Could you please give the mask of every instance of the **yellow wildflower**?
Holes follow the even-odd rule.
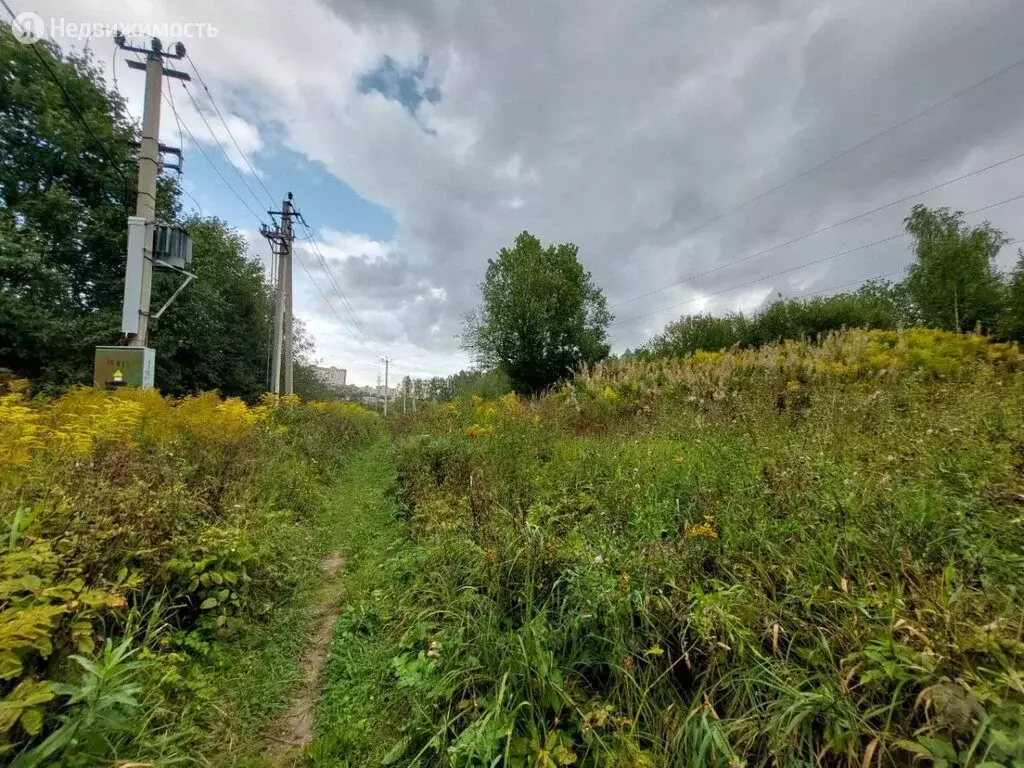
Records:
[[[707,513],[704,517],[703,522],[689,527],[686,532],[687,537],[694,538],[705,538],[709,540],[718,540],[718,535],[714,526],[715,521],[714,516]]]

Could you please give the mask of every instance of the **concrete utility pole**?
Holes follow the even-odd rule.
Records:
[[[148,48],[129,46],[124,35],[118,34],[114,40],[121,50],[146,55],[145,63],[128,58],[128,67],[146,72],[143,120],[139,148],[135,215],[127,218],[127,246],[122,315],[122,335],[120,345],[96,347],[94,364],[94,386],[109,388],[125,386],[153,387],[155,371],[155,351],[148,347],[150,321],[159,317],[195,276],[184,269],[191,263],[191,240],[182,228],[171,225],[158,225],[156,221],[156,200],[158,176],[162,168],[173,168],[181,173],[181,149],[163,146],[159,141],[162,84],[164,76],[189,81],[189,74],[164,67],[164,60],[184,59],[186,52],[181,42],[174,44],[172,52],[165,52],[159,38],[153,38]],[[151,314],[152,276],[155,264],[185,275],[186,279],[159,311]],[[180,160],[177,166],[165,166],[162,161],[162,153],[176,154]]]
[[[293,284],[292,265],[293,261],[292,246],[293,239],[292,228],[292,197],[290,192],[287,198],[282,204],[282,229],[284,248],[287,254],[285,279],[286,286],[285,290],[286,302],[284,320],[284,338],[283,342],[284,356],[284,395],[293,395],[294,387],[294,358],[293,309]]]
[[[292,274],[291,270],[293,233],[292,226],[293,205],[290,191],[282,204],[282,211],[267,211],[272,215],[281,215],[281,225],[273,228],[261,226],[261,233],[271,243],[272,257],[277,259],[277,281],[275,289],[274,334],[273,339],[271,391],[275,394],[293,394],[293,329]]]
[[[390,357],[385,356],[381,358],[385,365],[384,390],[384,395],[383,414],[386,418],[388,411],[388,401],[389,397],[388,382]]]
[[[149,49],[137,48],[127,45],[125,38],[119,37],[116,42],[122,50],[146,54],[145,65],[129,58],[128,67],[145,71],[146,75],[142,132],[139,149],[136,210],[135,217],[129,217],[129,258],[127,262],[123,316],[123,328],[128,346],[147,347],[154,258],[153,253],[157,184],[161,163],[161,152],[164,148],[160,145],[159,135],[163,76],[168,76],[187,81],[191,79],[187,73],[165,68],[163,64],[164,59],[182,59],[185,54],[185,47],[179,42],[174,47],[174,53],[164,53],[160,39],[153,38]],[[141,237],[142,259],[133,259],[133,250],[137,251]]]

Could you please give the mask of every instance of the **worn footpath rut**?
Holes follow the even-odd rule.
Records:
[[[283,767],[303,765],[310,747],[317,739],[316,713],[322,690],[322,672],[328,659],[333,630],[345,599],[346,555],[352,544],[351,538],[368,496],[375,498],[383,477],[384,443],[363,450],[351,457],[339,474],[330,503],[335,506],[330,515],[333,523],[324,533],[323,547],[330,553],[321,560],[319,577],[321,581],[309,606],[310,635],[299,658],[298,682],[288,705],[278,717],[272,721],[264,732],[265,755],[270,765]]]
[[[314,708],[319,695],[320,674],[326,660],[333,627],[338,614],[342,590],[340,571],[344,562],[341,553],[332,553],[321,562],[321,570],[327,580],[324,598],[315,603],[312,609],[313,617],[313,632],[301,658],[301,681],[289,708],[272,726],[268,739],[269,750],[279,758],[278,763],[288,764],[300,759],[304,749],[313,741],[314,729]]]

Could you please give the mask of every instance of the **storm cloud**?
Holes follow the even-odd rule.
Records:
[[[476,304],[487,260],[525,228],[547,241],[572,241],[615,308],[614,347],[635,346],[683,311],[752,309],[773,295],[806,295],[900,270],[911,260],[906,239],[859,247],[897,233],[913,201],[973,210],[1024,192],[1024,160],[1011,162],[781,248],[775,245],[1024,152],[1024,66],[1014,66],[1024,49],[1024,18],[1015,0],[828,0],[666,0],[476,3],[447,0],[298,0],[290,5],[225,0],[213,6],[192,0],[174,4],[174,15],[217,22],[221,34],[191,50],[217,91],[240,94],[232,113],[253,123],[262,142],[275,140],[321,164],[367,199],[386,207],[398,224],[393,241],[358,247],[358,222],[319,221],[318,241],[363,328],[415,374],[453,370],[467,363],[456,346],[461,315]],[[373,353],[372,345],[336,321],[335,312],[307,286],[300,286],[310,327],[331,357]],[[981,212],[1014,239],[1024,236],[1019,200]],[[83,0],[95,13],[128,5],[114,0]],[[274,111],[248,110],[256,95]]]

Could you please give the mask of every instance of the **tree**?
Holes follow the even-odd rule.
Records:
[[[1024,249],[1018,249],[1018,261],[1011,275],[1007,291],[1007,302],[1001,330],[1003,337],[1019,341],[1024,341]]]
[[[920,204],[914,206],[904,223],[907,231],[914,239],[914,251],[917,261],[910,267],[906,285],[926,325],[957,331],[979,328],[990,330],[997,326],[1003,301],[1004,288],[994,262],[1001,247],[1008,241],[1001,231],[995,229],[987,222],[971,228],[963,221],[964,213],[946,208],[929,209]]]
[[[260,263],[248,258],[245,238],[225,222],[210,217],[189,219],[184,224],[193,241],[193,271],[199,278],[185,290],[151,329],[150,343],[157,351],[157,380],[162,392],[179,394],[216,389],[226,396],[236,396],[255,402],[268,387],[268,346],[270,342],[273,301]],[[157,309],[182,279],[176,274],[159,271],[154,274],[153,306]],[[301,342],[296,345],[297,353],[302,351]]]
[[[646,353],[653,357],[685,357],[699,350],[721,350],[746,341],[746,329],[750,321],[738,313],[731,313],[721,317],[705,314],[685,316],[676,321],[669,323],[664,330],[649,341],[645,348]]]
[[[0,55],[5,71],[0,78],[0,365],[45,386],[91,379],[92,346],[116,341],[123,280],[126,217],[131,204],[134,169],[130,148],[136,134],[118,94],[107,90],[99,71],[87,55],[63,55],[58,48],[40,42],[30,46],[15,41],[8,25],[0,25]]]
[[[507,375],[515,391],[522,393],[538,393],[570,374],[581,365],[591,365],[605,358],[610,350],[606,340],[606,330],[611,319],[603,292],[597,288],[579,260],[577,246],[569,243],[544,247],[538,238],[525,231],[518,235],[512,248],[501,248],[496,259],[489,259],[482,291],[482,305],[467,317],[462,346],[475,355],[483,367],[493,367]]]

